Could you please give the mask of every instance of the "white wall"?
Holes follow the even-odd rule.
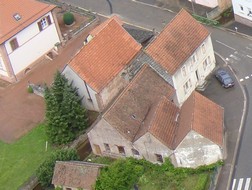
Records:
[[[69,65],[66,65],[66,66],[62,72],[69,81],[69,82],[73,82],[73,86],[78,88],[78,93],[80,97],[83,97],[82,102],[82,103],[86,109],[95,111],[99,111],[99,109],[96,97],[96,92],[91,88],[87,85],[85,85],[85,82],[73,71]],[[88,93],[89,90],[89,95]],[[90,98],[89,96],[90,94]]]
[[[239,16],[249,20],[252,21],[252,14],[248,15],[249,14],[249,10],[251,10],[252,12],[252,1],[250,0],[232,0],[234,13],[235,14]],[[243,7],[243,11],[242,9],[241,7]]]
[[[187,135],[176,149],[174,154],[176,158],[177,164],[180,167],[190,167],[195,168],[202,165],[208,165],[216,162],[223,159],[223,156],[221,148],[216,144],[204,137],[194,131],[190,131]]]
[[[5,42],[5,47],[7,51],[9,57],[15,74],[19,73],[21,71],[27,67],[36,60],[42,56],[48,51],[52,49],[56,43],[60,41],[56,28],[51,12],[47,14],[44,16],[50,15],[51,20],[52,24],[40,32],[37,23],[40,19],[39,19],[21,31],[10,39]],[[16,50],[12,51],[11,47],[9,42],[14,38],[18,38],[17,39],[19,46]]]
[[[214,54],[212,43],[210,36],[208,36],[204,42],[199,46],[193,54],[177,71],[173,76],[174,89],[175,88],[176,89],[176,93],[179,106],[181,106],[184,101],[188,98],[198,85],[202,84],[205,80],[205,79],[215,67],[215,63],[216,63],[215,59]],[[185,92],[184,87],[185,83],[189,81],[190,78],[191,84],[191,88],[189,84],[189,88],[187,92]],[[209,55],[210,57],[210,64],[208,64],[208,66],[204,68],[203,63],[208,57]],[[194,62],[193,63],[193,55],[196,55],[198,61]],[[183,66],[185,69],[186,73],[185,77],[182,73],[182,70]],[[202,44],[205,44],[205,53],[203,53]],[[197,81],[196,70],[198,74],[198,79]]]
[[[6,68],[2,57],[0,54],[0,75],[7,76],[8,76],[8,72],[7,74]]]
[[[195,0],[194,1],[194,3],[198,4],[208,7],[213,8],[218,6],[218,0]],[[193,0],[189,0],[190,2],[193,1]]]

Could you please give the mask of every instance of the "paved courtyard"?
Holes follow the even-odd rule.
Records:
[[[80,33],[67,42],[65,46],[59,51],[59,55],[55,57],[52,61],[45,59],[40,60],[32,70],[26,74],[26,76],[16,83],[8,85],[5,83],[0,82],[0,125],[0,140],[9,143],[13,142],[25,134],[39,123],[43,122],[45,117],[45,104],[43,98],[34,94],[29,94],[27,91],[28,82],[36,84],[52,84],[54,74],[57,70],[61,70],[65,65],[76,53],[82,46],[84,40],[88,34],[90,30],[96,26],[98,22],[95,22],[87,27],[82,33]]]

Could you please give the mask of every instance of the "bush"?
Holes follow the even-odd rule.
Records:
[[[39,167],[36,172],[36,176],[37,176],[39,181],[43,187],[47,187],[51,185],[51,183],[53,175],[54,168],[56,161],[66,161],[75,160],[79,160],[79,158],[75,149],[62,149],[56,151],[45,160]]]
[[[33,89],[29,84],[27,89],[28,93],[33,93]]]
[[[63,20],[66,25],[70,25],[73,24],[74,20],[75,22],[74,15],[70,12],[66,12],[63,16]]]

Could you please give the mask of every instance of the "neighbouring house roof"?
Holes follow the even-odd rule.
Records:
[[[144,46],[144,47],[148,45],[151,40],[154,36],[154,32],[152,31],[145,30],[138,28],[133,28],[132,26],[124,25],[123,24],[124,29],[138,42]]]
[[[158,103],[152,114],[150,114],[150,123],[146,125],[149,125],[148,130],[152,135],[165,145],[171,149],[173,149],[173,144],[175,137],[176,139],[176,134],[178,126],[178,116],[180,111],[178,107],[173,103],[163,96]]]
[[[106,25],[99,29],[99,32],[95,32],[96,34],[91,41],[80,50],[72,60],[68,64],[91,88],[97,92],[99,92],[116,76],[125,68],[141,49],[141,45],[136,42],[126,31],[118,22],[118,20],[113,17],[106,21]]]
[[[188,99],[184,103],[181,108],[181,112],[179,118],[179,124],[176,141],[174,143],[175,147],[182,141],[189,131],[193,130],[208,139],[217,144],[221,146],[223,145],[223,139],[224,109],[209,99],[197,92],[195,90]]]
[[[173,19],[153,41],[147,48],[146,51],[154,60],[163,66],[169,74],[173,75],[182,65],[193,53],[203,42],[209,35],[208,30],[204,26],[199,23],[188,13],[182,9]]]
[[[75,188],[81,188],[85,189],[92,190],[92,185],[94,185],[96,181],[97,176],[98,178],[100,168],[104,166],[104,165],[85,162],[71,161],[56,161],[52,182],[55,186],[63,186]]]
[[[1,0],[0,3],[0,44],[1,44],[22,30],[44,15],[52,10],[56,6],[47,4],[34,0]],[[15,14],[18,14],[21,18],[17,21],[14,17]]]
[[[110,22],[112,21],[110,20],[115,20],[118,24],[122,26],[123,24],[123,23],[119,18],[117,15],[113,15],[110,19],[107,19],[95,28],[88,33],[93,37],[99,34],[99,32],[103,30],[109,23]]]
[[[104,113],[103,117],[111,126],[115,128],[127,139],[132,142],[136,139],[140,137],[147,130],[143,124],[149,122],[145,119],[148,118],[149,112],[152,112],[153,108],[160,99],[161,97],[165,97],[169,100],[171,100],[174,94],[174,89],[164,80],[152,69],[145,64],[128,86],[117,99],[108,110]],[[154,131],[156,130],[155,125],[152,130]]]

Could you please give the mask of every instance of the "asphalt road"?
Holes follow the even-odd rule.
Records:
[[[212,39],[214,48],[217,53],[226,60],[226,64],[221,58],[217,57],[217,62],[220,67],[225,67],[228,71],[229,69],[228,65],[233,68],[234,73],[237,77],[237,81],[234,88],[230,89],[223,89],[213,77],[209,77],[210,84],[204,94],[211,99],[225,108],[225,123],[227,139],[227,158],[216,189],[221,190],[226,189],[230,170],[232,167],[236,144],[238,135],[241,134],[241,142],[237,153],[239,154],[234,169],[234,175],[232,176],[231,185],[235,183],[234,189],[239,189],[239,187],[245,188],[246,183],[250,182],[250,176],[252,176],[252,151],[250,151],[252,147],[252,118],[248,117],[252,114],[252,104],[249,97],[252,97],[252,41],[239,35],[234,32],[227,32],[227,31],[214,28],[208,28],[212,35]],[[64,0],[65,2],[97,13],[104,16],[109,16],[111,13],[119,15],[124,22],[137,26],[151,30],[154,28],[159,31],[176,15],[170,11],[128,0]],[[247,96],[247,104],[249,107],[243,130],[240,131],[240,122],[243,111],[243,96],[241,88],[244,88]],[[239,182],[244,182],[239,186]]]

